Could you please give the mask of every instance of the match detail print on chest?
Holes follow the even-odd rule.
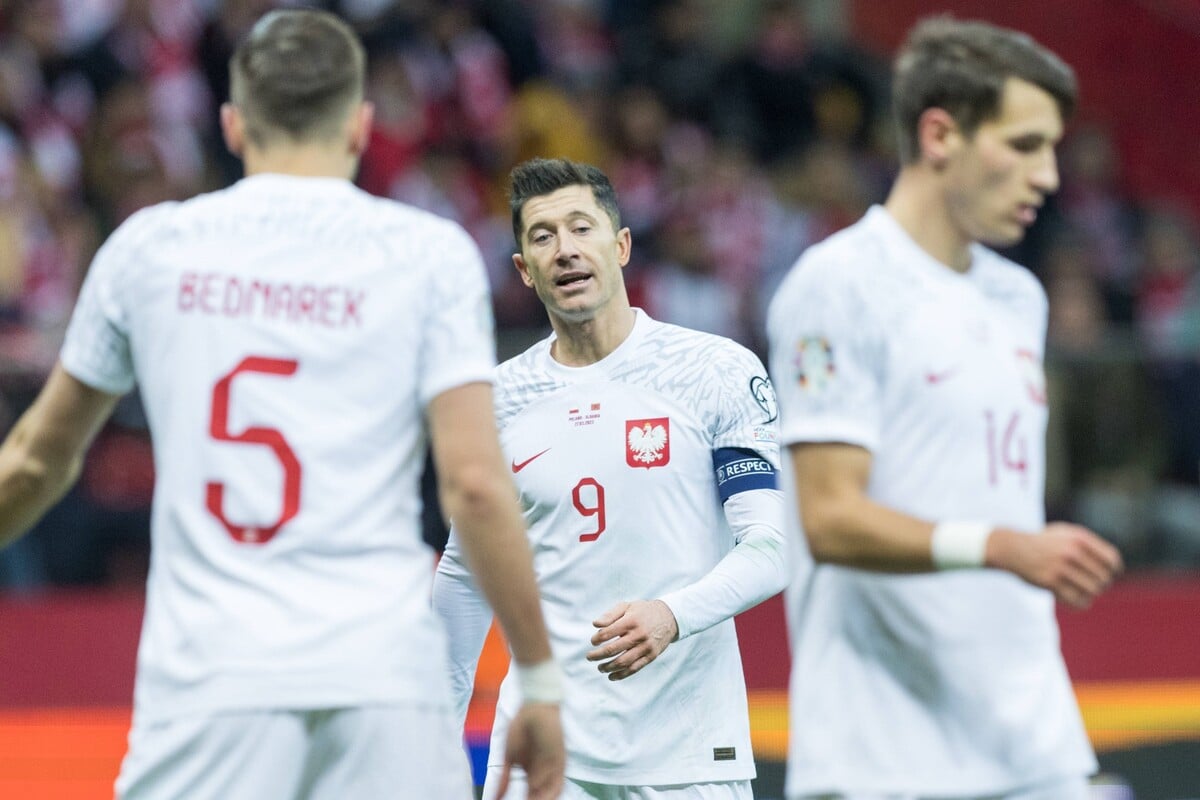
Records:
[[[1035,332],[1016,315],[985,298],[966,297],[956,304],[927,305],[925,319],[911,321],[902,354],[895,355],[906,363],[911,391],[922,398],[920,403],[943,430],[953,431],[966,449],[979,454],[978,465],[986,485],[999,489],[1011,484],[1023,488],[1032,487],[1031,464],[1044,423],[1046,402],[1045,378]]]
[[[513,476],[529,508],[560,508],[559,514],[574,518],[578,525],[569,525],[573,537],[583,544],[600,540],[608,529],[611,503],[630,493],[634,485],[672,464],[673,417],[661,404],[634,402],[632,398],[601,391],[574,391],[552,399],[522,421],[507,443]]]

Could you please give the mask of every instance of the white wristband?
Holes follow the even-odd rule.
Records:
[[[991,525],[987,523],[967,521],[946,521],[937,524],[933,530],[931,542],[931,558],[935,567],[940,570],[984,567],[986,543],[992,529]]]
[[[517,677],[523,701],[531,703],[547,703],[556,704],[561,703],[563,696],[563,683],[561,671],[556,662],[552,658],[531,666],[524,666],[514,663],[517,671]]]

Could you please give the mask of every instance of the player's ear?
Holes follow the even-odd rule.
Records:
[[[627,227],[623,227],[617,234],[618,260],[619,266],[623,267],[627,265],[630,259],[632,246],[631,235],[631,230]]]
[[[350,151],[352,155],[358,156],[365,152],[369,143],[374,116],[374,104],[368,101],[363,101],[352,113],[348,122],[349,128],[348,134]]]
[[[224,142],[229,152],[239,158],[243,157],[245,142],[245,125],[244,120],[238,108],[231,103],[227,102],[220,106],[220,124]]]
[[[514,253],[512,256],[513,262],[523,282],[528,287],[532,289],[534,285],[528,269],[528,265],[525,261],[521,253]]]
[[[952,115],[943,108],[931,107],[922,112],[918,119],[917,128],[917,139],[922,160],[928,162],[937,170],[942,169],[962,142],[962,132]]]

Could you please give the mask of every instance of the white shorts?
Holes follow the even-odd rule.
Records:
[[[129,748],[116,782],[116,796],[122,800],[161,800],[184,798],[220,798],[224,800],[292,800],[348,800],[386,798],[440,798],[470,800],[474,797],[467,763],[449,711],[431,706],[391,705],[326,710],[229,712],[139,725],[136,721],[129,735]]]
[[[754,800],[750,780],[672,785],[647,786],[613,785],[587,782],[566,778],[560,800]],[[514,767],[504,800],[527,800],[527,787],[524,772]],[[494,800],[502,768],[497,766],[488,766],[482,800]]]
[[[1059,779],[997,795],[965,795],[958,797],[944,797],[940,796],[935,800],[1086,800],[1090,797],[1088,781],[1082,777]],[[788,800],[927,800],[917,795],[905,794],[851,793],[836,793],[832,794],[790,796]]]

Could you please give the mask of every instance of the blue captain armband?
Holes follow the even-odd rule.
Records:
[[[744,491],[759,489],[777,489],[777,475],[774,466],[754,450],[746,448],[719,448],[712,453],[718,490],[722,504],[734,495]]]

